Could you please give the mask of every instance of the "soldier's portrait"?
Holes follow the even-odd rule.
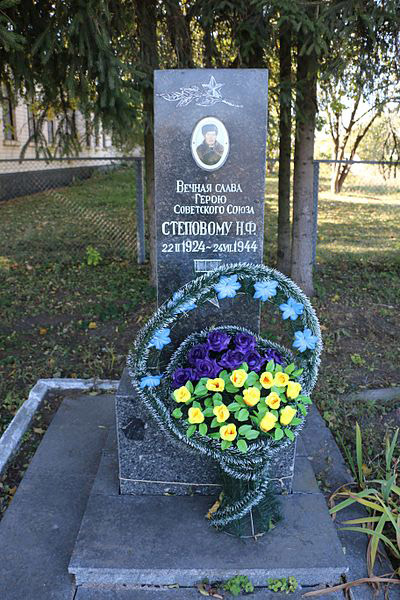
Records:
[[[214,117],[207,117],[200,120],[196,125],[193,131],[191,139],[191,147],[192,155],[197,165],[204,170],[211,171],[219,169],[224,164],[229,152],[229,138],[228,133],[223,123],[218,119]]]

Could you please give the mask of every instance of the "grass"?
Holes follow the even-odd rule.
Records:
[[[0,435],[38,379],[52,377],[84,377],[119,378],[124,366],[129,346],[138,329],[155,308],[155,294],[148,282],[148,266],[138,267],[134,255],[134,173],[129,169],[99,175],[56,192],[49,192],[0,203],[0,400]],[[398,321],[400,290],[400,192],[391,186],[386,195],[378,196],[375,189],[352,189],[337,197],[330,195],[327,177],[321,173],[317,262],[314,284],[318,295],[312,300],[321,321],[325,347],[319,383],[313,397],[332,430],[343,443],[351,446],[355,420],[363,421],[359,412],[373,415],[365,423],[372,431],[363,437],[368,441],[371,465],[375,468],[381,452],[381,438],[394,427],[399,417],[396,406],[352,406],[343,403],[343,395],[354,390],[400,384],[400,325]],[[267,177],[265,263],[275,263],[277,211],[277,177]],[[87,264],[87,246],[95,247],[102,259],[96,267]]]

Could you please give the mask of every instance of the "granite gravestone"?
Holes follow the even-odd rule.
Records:
[[[210,271],[222,264],[240,262],[263,263],[264,211],[268,78],[266,70],[258,69],[234,70],[228,69],[206,70],[164,70],[155,72],[155,193],[158,303],[160,304],[181,286],[200,274]],[[177,341],[196,329],[219,324],[242,325],[259,332],[259,305],[246,296],[241,296],[224,303],[223,311],[211,303],[190,315],[190,330],[181,323]]]
[[[155,190],[158,304],[162,303],[184,284],[200,274],[211,271],[220,264],[239,262],[262,263],[263,252],[267,109],[267,70],[222,70],[165,70],[155,72]],[[215,463],[173,441],[155,426],[136,397],[125,371],[117,396],[118,441],[119,451],[120,489],[122,494],[213,494],[219,489],[219,474]],[[233,299],[225,299],[220,309],[217,300],[191,312],[188,319],[182,318],[172,333],[175,344],[194,331],[220,324],[243,325],[255,332],[259,331],[259,303],[254,302],[249,295],[239,295]],[[290,491],[295,450],[280,456],[272,469],[278,490]]]

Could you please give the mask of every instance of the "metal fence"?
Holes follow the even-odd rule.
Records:
[[[22,161],[11,159],[0,160],[0,202],[24,196],[34,199],[35,210],[32,214],[32,219],[37,218],[49,223],[46,213],[51,199],[59,210],[59,218],[66,216],[79,224],[86,223],[91,230],[91,245],[108,247],[109,251],[126,253],[140,264],[145,263],[144,159],[136,157],[90,157],[71,159],[55,159],[50,162],[45,159],[26,159]],[[372,161],[339,161],[321,159],[314,161],[313,182],[313,260],[316,260],[319,203],[324,200],[350,199],[356,197],[365,202],[386,199],[400,202],[400,179],[397,175],[399,164],[395,163]],[[269,158],[267,173],[267,194],[275,200],[278,193],[277,180],[278,160]],[[331,189],[332,171],[337,165],[349,167],[349,172],[343,184],[340,194]],[[42,213],[36,209],[46,206]],[[118,191],[121,187],[121,193],[118,198]]]
[[[87,223],[92,230],[91,245],[108,245],[110,251],[120,251],[135,257],[140,265],[145,262],[144,195],[143,159],[139,157],[110,157],[60,158],[49,161],[45,159],[25,159],[21,161],[14,159],[0,159],[0,202],[29,196],[33,201],[32,219],[41,219],[49,225],[49,220],[39,208],[57,205],[58,214],[53,213],[53,220],[66,216],[77,224]],[[102,188],[102,183],[107,181],[113,172],[117,171],[112,192],[106,185]],[[123,185],[123,198],[118,198],[118,186]]]

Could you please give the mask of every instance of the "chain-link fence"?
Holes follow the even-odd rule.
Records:
[[[23,233],[18,243],[34,250],[35,246],[42,247],[46,237],[48,249],[52,238],[51,251],[65,252],[89,247],[111,256],[126,255],[142,264],[145,260],[143,169],[145,164],[142,158],[124,157],[89,157],[73,159],[57,159],[50,162],[43,159],[28,159],[21,161],[12,159],[0,160],[0,202],[14,199],[20,210],[16,212],[22,223],[25,219],[27,227],[22,227]],[[315,262],[317,256],[318,224],[323,222],[321,211],[327,213],[324,218],[339,211],[354,209],[356,205],[378,203],[382,206],[400,206],[400,179],[398,175],[399,164],[370,161],[348,161],[314,160],[313,188],[314,225],[313,230],[313,257]],[[278,193],[278,160],[270,159],[267,164],[267,200],[276,205]],[[25,212],[22,208],[21,198],[25,198]],[[9,243],[17,243],[13,238]]]
[[[144,224],[143,159],[134,157],[90,157],[71,159],[28,159],[21,161],[9,159],[0,160],[0,202],[13,201],[16,211],[16,218],[21,221],[21,233],[20,246],[30,242],[32,252],[36,244],[40,248],[45,238],[53,240],[52,250],[57,249],[61,252],[80,247],[97,249],[102,254],[135,257],[140,264],[145,261]]]

